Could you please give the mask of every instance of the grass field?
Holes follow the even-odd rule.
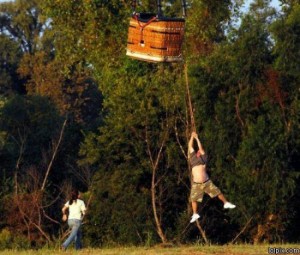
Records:
[[[72,249],[64,252],[57,249],[48,249],[20,251],[14,250],[10,250],[0,251],[0,255],[51,255],[60,254],[97,255],[213,255],[253,255],[276,254],[300,254],[300,244],[275,244],[269,245],[242,245],[204,246],[199,245],[189,246],[168,247],[168,248],[159,247],[159,246],[150,248],[142,247],[126,247],[114,248],[92,249],[87,248],[80,251],[76,251]]]

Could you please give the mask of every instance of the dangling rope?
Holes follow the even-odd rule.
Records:
[[[163,15],[162,9],[161,0],[157,0],[157,14],[158,18],[161,18]]]
[[[186,92],[190,117],[191,125],[191,130],[192,132],[196,132],[196,128],[194,114],[194,109],[193,109],[191,97],[190,92],[188,76],[188,69],[186,61],[184,65],[185,78],[186,88]],[[207,245],[209,242],[209,241],[206,236],[206,234],[201,225],[199,221],[197,219],[196,223],[197,227],[199,230],[203,239]],[[188,224],[183,231],[181,235],[183,235],[189,227],[190,225],[190,223],[188,223]]]
[[[157,15],[159,18],[163,16],[161,0],[157,0]],[[186,8],[187,10],[186,0],[181,0],[181,2],[183,13],[183,17],[186,17]],[[135,0],[131,0],[131,5],[133,13],[137,12],[136,11],[137,1]]]
[[[190,118],[191,128],[192,132],[196,132],[196,128],[194,114],[194,109],[193,109],[191,97],[190,92],[188,76],[188,70],[187,63],[185,63],[184,66],[185,79],[186,87],[187,101],[189,110]]]
[[[185,0],[181,0],[182,7],[183,13],[183,17],[186,17],[187,13],[186,12],[187,7],[186,2]]]
[[[135,14],[136,10],[137,3],[136,0],[132,0],[131,2],[131,6],[133,14]]]
[[[194,114],[194,109],[193,109],[191,97],[190,92],[188,76],[188,69],[187,62],[185,62],[184,65],[185,80],[186,86],[186,93],[188,104],[190,119],[191,126],[191,130],[192,132],[196,132],[196,128]],[[186,8],[187,10],[186,0],[181,0],[182,9],[183,13],[182,12],[184,19],[187,15],[187,13]]]

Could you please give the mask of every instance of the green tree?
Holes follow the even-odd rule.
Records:
[[[281,97],[285,98],[282,111],[285,121],[286,147],[286,158],[285,159],[288,163],[287,172],[296,171],[299,175],[299,105],[299,83],[300,79],[299,72],[299,46],[300,48],[299,33],[300,29],[299,22],[300,4],[296,1],[284,1],[284,6],[282,15],[272,24],[271,31],[275,41],[274,54],[276,58],[274,63],[275,68],[281,74],[278,78],[282,88]],[[300,209],[297,203],[291,201],[297,201],[300,187],[299,177],[296,182],[297,186],[294,195],[290,197],[289,216],[286,220],[288,224],[287,238],[294,241],[299,240],[299,231],[295,224],[295,223],[299,221],[300,213]]]
[[[56,168],[54,150],[57,143],[62,124],[62,119],[54,105],[48,99],[40,97],[33,97],[15,96],[8,100],[1,109],[0,129],[4,136],[5,141],[1,149],[1,175],[7,180],[12,180],[13,190],[9,190],[2,199],[4,205],[4,212],[2,216],[5,220],[5,224],[8,228],[17,232],[20,236],[25,235],[33,243],[39,245],[44,244],[45,240],[50,241],[57,225],[53,225],[56,217],[52,210],[58,205],[54,198],[59,191],[53,183],[59,184],[61,175],[60,170]],[[52,204],[51,208],[45,204]]]
[[[7,36],[0,33],[0,95],[7,96],[13,93],[17,88],[17,84],[22,82],[18,79],[17,71],[17,67],[19,62],[22,55],[21,49],[20,49],[19,45]]]
[[[33,0],[18,0],[16,1],[1,3],[0,8],[1,14],[0,18],[1,22],[0,31],[8,35],[16,41],[21,47],[23,52],[26,52],[32,54],[38,49],[39,45],[39,40],[46,27],[44,20],[41,16],[41,10],[38,4],[39,1]]]
[[[36,51],[47,47],[53,49],[46,39],[42,40],[41,38],[46,34],[47,25],[45,20],[41,14],[41,10],[39,6],[39,1],[33,0],[26,1],[24,0],[16,0],[18,1],[5,2],[0,4],[0,22],[1,48],[2,46],[1,55],[1,74],[4,79],[1,79],[1,83],[5,82],[5,86],[1,84],[1,85],[8,93],[13,90],[23,94],[26,92],[24,85],[27,77],[25,79],[21,79],[18,75],[17,70],[20,64],[20,60],[25,53],[31,55],[33,55]]]
[[[104,103],[105,109],[109,110],[105,119],[105,125],[99,130],[100,134],[91,134],[87,136],[86,143],[81,149],[81,154],[86,157],[82,162],[86,164],[95,164],[99,170],[95,184],[97,188],[97,203],[91,205],[100,209],[110,220],[102,220],[91,216],[94,223],[102,222],[101,229],[106,229],[109,233],[113,228],[117,234],[114,239],[119,242],[145,243],[150,234],[156,241],[158,236],[162,242],[167,242],[170,238],[174,238],[174,234],[166,234],[167,229],[175,229],[175,223],[181,211],[186,208],[185,197],[178,198],[176,202],[173,194],[181,190],[187,192],[185,184],[188,179],[188,174],[185,163],[175,162],[175,158],[180,157],[181,153],[176,141],[175,127],[177,124],[181,137],[183,125],[180,120],[180,108],[183,107],[184,87],[177,75],[179,66],[171,68],[166,66],[156,67],[152,65],[139,63],[128,59],[125,65],[119,69],[117,77],[119,77],[111,87],[107,87],[103,92],[106,99]],[[126,205],[126,212],[117,209]],[[132,213],[130,217],[121,215],[122,213]],[[104,238],[112,238],[113,232]],[[174,210],[179,204],[181,209]],[[154,230],[151,226],[152,221],[155,226]],[[182,182],[183,188],[178,184]],[[152,68],[151,73],[147,68]],[[130,200],[131,204],[125,204]],[[104,202],[106,206],[100,206]],[[150,205],[152,212],[148,210]]]
[[[1,131],[5,133],[5,144],[2,150],[7,153],[6,162],[10,162],[10,169],[19,169],[23,166],[38,165],[41,161],[43,157],[43,153],[48,150],[51,140],[57,132],[61,125],[61,119],[55,107],[46,99],[39,97],[30,97],[16,96],[7,101],[1,110]]]
[[[192,68],[192,82],[198,82],[202,86],[190,86],[195,88],[193,94],[199,96],[194,99],[197,111],[196,119],[200,120],[203,129],[202,136],[212,156],[210,163],[212,176],[218,176],[216,181],[228,196],[231,199],[237,203],[239,209],[230,213],[226,221],[231,224],[231,235],[236,232],[237,236],[233,238],[234,242],[238,237],[257,242],[265,240],[272,241],[282,240],[284,231],[287,225],[288,205],[288,199],[295,191],[297,174],[293,166],[284,159],[291,158],[290,152],[286,149],[289,143],[284,110],[287,99],[284,88],[279,79],[280,75],[272,66],[275,60],[271,52],[273,45],[268,28],[275,12],[267,6],[265,2],[258,1],[253,4],[249,13],[244,16],[240,27],[231,34],[228,41],[218,45],[210,56],[197,67]],[[213,226],[213,222],[208,218],[206,225]],[[208,232],[213,232],[210,228]]]
[[[214,47],[226,38],[225,33],[225,29],[228,25],[232,17],[238,9],[240,5],[239,1],[227,1],[217,2],[202,0],[204,1],[192,1],[191,6],[188,10],[188,14],[186,30],[186,44],[187,48],[186,57],[198,61],[199,57],[207,55],[213,51]]]

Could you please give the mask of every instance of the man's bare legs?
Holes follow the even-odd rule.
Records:
[[[218,196],[218,197],[223,203],[224,205],[227,201],[228,202],[224,195],[222,194],[224,193],[220,193]]]
[[[221,200],[223,202],[225,210],[226,209],[232,209],[236,207],[235,205],[229,202],[228,201],[223,194],[224,193],[220,193],[218,196],[219,200]]]
[[[190,222],[191,223],[195,222],[196,220],[200,218],[200,216],[197,212],[197,208],[198,202],[196,201],[192,201],[191,204],[192,204],[192,208],[193,214],[191,219]]]
[[[192,204],[192,208],[193,214],[197,214],[197,209],[198,205],[197,207],[198,203],[197,201],[192,201],[191,204]]]
[[[198,207],[198,203],[197,201],[193,201],[191,202],[193,214],[191,219],[190,222],[191,223],[195,222],[196,220],[200,218],[200,216],[197,212]],[[218,195],[218,199],[222,201],[224,205],[223,207],[226,209],[234,209],[236,206],[233,204],[229,202],[228,201],[225,197],[223,193],[221,193]]]

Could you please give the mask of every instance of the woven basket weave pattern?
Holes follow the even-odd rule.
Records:
[[[185,23],[184,20],[168,21],[164,21],[156,20],[151,22],[147,24],[132,17],[130,21],[128,33],[127,50],[127,55],[138,58],[144,58],[144,60],[147,60],[147,56],[154,57],[163,61],[166,57],[172,59],[173,56],[176,61],[181,60],[181,48],[183,40],[184,34],[184,27]]]

